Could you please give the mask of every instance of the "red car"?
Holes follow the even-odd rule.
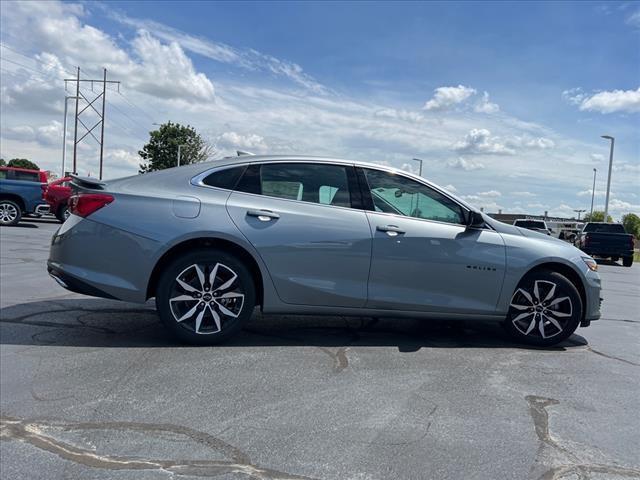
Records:
[[[64,177],[49,184],[44,196],[45,201],[49,204],[51,213],[52,213],[57,217],[59,221],[64,222],[69,215],[67,204],[72,192],[70,183],[71,181],[71,177]]]

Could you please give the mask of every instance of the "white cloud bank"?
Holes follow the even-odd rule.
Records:
[[[579,88],[566,90],[562,93],[562,97],[568,102],[579,107],[580,111],[593,111],[605,114],[614,113],[636,113],[640,112],[640,87],[635,90],[620,90],[604,91],[593,94],[588,94],[584,92]]]

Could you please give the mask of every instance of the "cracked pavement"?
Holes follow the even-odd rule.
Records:
[[[499,326],[488,323],[335,317],[261,316],[258,311],[243,333],[227,345],[216,347],[190,347],[176,344],[160,326],[152,303],[136,305],[75,295],[60,288],[45,272],[49,240],[58,223],[33,220],[24,227],[0,228],[0,479],[146,479],[167,478],[364,480],[369,479],[640,479],[640,264],[630,268],[602,264],[604,317],[554,349],[527,348],[510,343]]]

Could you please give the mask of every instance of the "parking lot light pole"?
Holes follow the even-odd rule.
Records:
[[[594,175],[593,176],[592,198],[591,200],[590,219],[593,220],[594,199],[595,193],[595,188],[597,169],[593,168]]]
[[[178,145],[177,160],[177,166],[179,167],[181,163],[181,148],[187,146],[187,144],[180,144],[182,145]]]
[[[614,137],[607,135],[601,135],[602,138],[610,140],[610,149],[609,164],[607,184],[605,205],[604,216],[604,222],[608,224],[608,212],[610,192],[610,187],[612,171],[612,167],[614,147]]]
[[[67,122],[68,100],[72,99],[76,99],[76,96],[65,96],[64,114],[63,125],[63,144],[62,155],[61,178],[65,176],[65,171],[66,149],[66,144]]]
[[[422,177],[422,173],[423,161],[422,159],[414,158],[411,160],[419,162],[419,176]]]

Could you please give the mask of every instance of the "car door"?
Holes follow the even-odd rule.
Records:
[[[369,279],[367,307],[376,308],[462,313],[494,313],[501,290],[505,271],[505,247],[502,237],[495,231],[488,229],[470,229],[465,226],[465,209],[452,199],[425,184],[401,175],[374,169],[362,169],[359,173],[365,187],[370,210],[367,214],[373,238],[371,268]]]
[[[228,198],[227,209],[232,219],[242,233],[260,254],[272,278],[279,297],[286,303],[303,305],[361,307],[365,305],[371,248],[371,235],[365,212],[361,209],[352,208],[354,196],[359,194],[353,165],[303,162],[254,163],[246,169],[235,190]]]

